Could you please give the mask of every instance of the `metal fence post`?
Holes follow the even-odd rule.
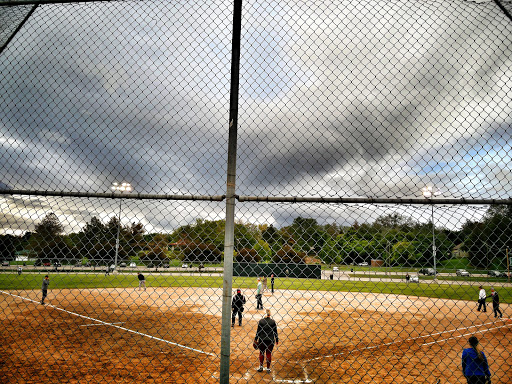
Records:
[[[236,173],[237,131],[238,107],[240,53],[241,27],[242,0],[235,0],[233,11],[233,28],[232,51],[231,76],[230,101],[229,128],[228,153],[227,178],[226,207],[225,239],[224,252],[224,268],[223,291],[221,344],[220,379],[221,384],[229,384],[230,350],[231,300],[233,268],[234,232],[235,193]]]

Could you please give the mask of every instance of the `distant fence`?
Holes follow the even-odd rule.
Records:
[[[233,275],[236,276],[259,277],[266,277],[268,281],[273,274],[276,277],[305,278],[306,279],[321,279],[321,265],[316,265],[273,263],[264,264],[250,263],[233,263]]]

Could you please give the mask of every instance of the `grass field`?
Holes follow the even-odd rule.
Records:
[[[387,282],[370,281],[354,278],[350,281],[344,280],[326,280],[279,278],[276,285],[279,289],[298,290],[381,293],[388,294],[399,294],[409,296],[477,301],[479,282],[474,285],[446,284],[439,284],[431,281],[417,284],[391,281]],[[117,288],[128,288],[138,286],[137,274],[119,274],[106,276],[102,273],[83,273],[79,274],[67,273],[50,273],[51,284],[49,289],[70,289]],[[145,273],[148,285],[154,287],[196,287],[221,288],[223,283],[222,276],[150,274]],[[11,274],[0,274],[0,290],[39,290],[44,274],[25,273],[21,275]],[[233,288],[254,289],[256,285],[255,277],[234,277],[233,282]],[[512,287],[508,286],[496,287],[499,291],[502,303],[512,303]],[[485,287],[489,289],[492,285],[486,283]]]

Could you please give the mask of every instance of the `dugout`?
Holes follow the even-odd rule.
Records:
[[[384,266],[384,261],[380,259],[373,259],[372,258],[370,266],[371,265],[373,267],[380,267]]]
[[[263,264],[255,263],[233,263],[233,276],[256,277],[265,276],[270,277],[272,273],[276,277],[306,278],[311,279],[321,279],[321,265],[315,265],[297,264],[277,263]]]

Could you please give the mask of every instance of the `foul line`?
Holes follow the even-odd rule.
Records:
[[[447,331],[439,332],[427,335],[404,339],[391,342],[368,347],[364,348],[355,349],[347,352],[343,352],[335,354],[318,357],[301,361],[307,363],[318,360],[322,359],[335,357],[344,355],[354,353],[375,349],[385,346],[388,346],[424,338],[431,337],[444,334],[445,333],[451,333],[463,330],[494,324],[494,322],[489,322],[478,325],[474,325],[470,326]],[[470,335],[470,333],[465,334],[431,342],[420,344],[420,347],[450,340],[459,338]],[[500,326],[478,331],[481,333],[487,332],[493,330],[507,327],[511,324],[507,324]]]
[[[96,326],[111,325],[120,324],[124,324],[124,322],[120,322],[116,323],[112,323],[96,324],[85,324],[79,326],[81,327],[85,327]]]
[[[46,307],[50,307],[57,310],[82,318],[98,322],[102,325],[106,325],[135,334],[152,339],[153,340],[159,341],[176,346],[196,352],[210,356],[216,357],[215,354],[196,349],[183,345],[179,344],[160,338],[150,335],[142,333],[123,327],[115,325],[87,316],[72,312],[66,310],[49,304],[45,304]],[[38,304],[40,304],[39,302],[31,299],[9,293],[10,292],[0,291],[2,293],[8,295]]]

